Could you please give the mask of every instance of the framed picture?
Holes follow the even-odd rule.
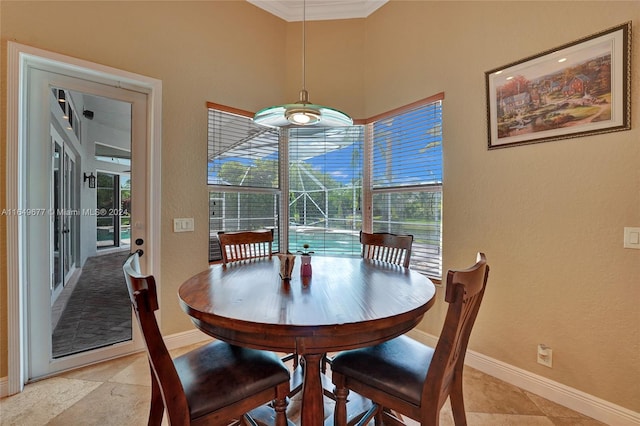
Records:
[[[487,107],[488,117],[488,148],[493,149],[630,129],[631,37],[631,21],[621,25],[559,47],[486,72]]]

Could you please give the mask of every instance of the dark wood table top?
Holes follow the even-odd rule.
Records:
[[[302,411],[302,425],[322,425],[323,411],[320,366],[322,354],[376,344],[405,333],[415,327],[435,301],[435,285],[422,274],[403,267],[359,258],[314,256],[312,260],[313,273],[310,278],[300,277],[300,259],[297,257],[291,281],[284,282],[279,275],[280,263],[278,258],[247,261],[226,265],[214,265],[184,282],[179,289],[180,305],[200,330],[218,339],[242,346],[288,353],[297,351],[305,360]]]

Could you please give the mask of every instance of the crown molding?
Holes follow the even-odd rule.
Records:
[[[389,1],[387,0],[306,0],[306,21],[365,18]],[[283,19],[288,22],[303,21],[303,1],[279,0],[246,0],[250,3],[270,13]]]

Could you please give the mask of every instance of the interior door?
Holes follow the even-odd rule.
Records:
[[[143,248],[147,233],[148,203],[145,189],[147,185],[147,94],[75,78],[33,68],[29,70],[27,77],[27,126],[24,179],[26,184],[25,207],[31,211],[44,213],[31,215],[24,218],[25,271],[27,307],[28,379],[35,379],[60,371],[135,351],[143,345],[138,329],[132,319],[131,340],[65,356],[54,357],[52,349],[52,289],[56,284],[55,270],[59,268],[60,279],[72,272],[75,260],[82,266],[92,256],[97,254],[95,231],[96,227],[95,190],[84,177],[98,171],[92,142],[82,131],[82,120],[68,120],[70,125],[65,128],[56,115],[55,89],[59,88],[93,96],[103,97],[127,103],[131,106],[131,162],[130,167],[131,185],[131,240],[140,243],[130,249]],[[53,158],[57,149],[60,156],[58,186],[62,193],[57,202],[66,211],[56,219],[51,217],[56,213],[51,180],[55,175]],[[51,127],[61,134],[66,143],[71,143],[70,155],[65,155],[65,149],[51,143],[50,132]],[[60,253],[60,262],[54,266],[55,250]],[[76,117],[83,112],[75,111]],[[74,249],[78,254],[74,260]]]

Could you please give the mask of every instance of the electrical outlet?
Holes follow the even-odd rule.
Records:
[[[542,365],[552,368],[552,349],[544,344],[539,344],[537,351],[537,362]]]

